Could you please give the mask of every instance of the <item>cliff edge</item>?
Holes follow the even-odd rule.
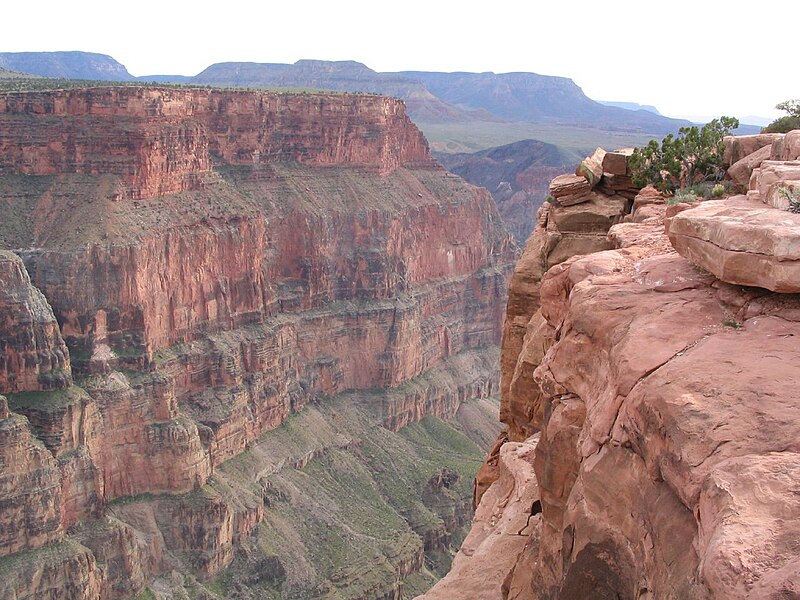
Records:
[[[786,598],[800,595],[799,559],[800,507],[796,501],[800,454],[796,431],[800,413],[798,346],[800,303],[796,279],[798,215],[772,204],[776,185],[792,186],[796,156],[784,156],[780,165],[766,159],[752,176],[748,194],[706,202],[667,206],[654,190],[642,190],[605,236],[596,235],[595,248],[552,259],[567,233],[560,226],[566,222],[597,223],[597,207],[613,204],[586,172],[555,179],[553,186],[580,190],[562,194],[570,200],[545,207],[512,277],[503,348],[501,419],[507,424],[509,442],[498,444],[478,476],[476,493],[478,504],[476,528],[495,528],[474,546],[464,544],[451,573],[422,598],[572,599],[583,598]],[[743,142],[751,155],[765,144],[760,141],[727,139],[728,157]],[[475,596],[475,580],[462,575],[483,568],[486,578]],[[597,154],[583,163],[589,170],[607,162]],[[517,524],[509,543],[508,520]]]

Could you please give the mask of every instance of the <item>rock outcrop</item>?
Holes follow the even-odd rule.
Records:
[[[672,239],[681,251],[680,232],[699,227],[706,214],[719,219],[705,229],[718,238],[746,223],[757,223],[766,211],[777,216],[790,214],[740,196],[692,205],[665,206],[649,191],[634,202],[634,213],[608,231],[610,249],[564,260],[544,271],[546,227],[537,228],[516,268],[510,287],[509,313],[504,344],[502,416],[511,440],[495,451],[501,458],[505,447],[534,433],[539,436],[533,459],[535,479],[514,495],[526,499],[519,508],[506,503],[504,512],[525,511],[535,493],[542,508],[525,546],[490,554],[489,574],[495,566],[506,569],[504,583],[492,585],[486,596],[508,599],[559,598],[782,598],[800,595],[796,541],[800,518],[797,510],[795,473],[800,463],[795,429],[800,415],[798,385],[799,296],[732,284],[697,266],[676,252],[664,231],[665,217]],[[773,247],[789,248],[798,224],[791,220],[784,231],[773,227]],[[451,597],[460,597],[458,589],[472,589],[473,579],[446,578]],[[500,476],[485,492],[477,514],[491,506],[494,491],[504,489]],[[728,221],[726,210],[741,213],[739,221]]]
[[[769,134],[770,144],[758,149],[736,162],[728,171],[736,179],[742,170],[749,171],[747,179],[750,187],[746,197],[704,203],[672,218],[668,226],[669,237],[676,250],[695,264],[728,283],[760,287],[783,293],[799,293],[800,288],[800,219],[796,213],[786,210],[800,189],[800,164],[794,155],[800,151],[800,130],[784,134]],[[743,148],[764,140],[762,136],[749,136],[745,139],[726,138],[726,155],[734,155]],[[766,160],[771,156],[782,160]]]
[[[519,360],[526,360],[536,365],[545,351],[540,343],[532,346],[524,341],[532,329],[539,326],[540,321],[532,318],[540,306],[539,295],[541,280],[547,270],[574,255],[583,255],[612,248],[607,235],[611,227],[626,218],[633,205],[633,198],[626,192],[624,196],[611,189],[608,194],[599,190],[611,188],[618,172],[627,173],[627,157],[630,153],[624,150],[613,153],[595,153],[594,163],[608,163],[615,173],[606,173],[592,184],[586,177],[578,175],[563,175],[555,178],[549,187],[555,200],[539,209],[537,225],[516,265],[514,274],[509,284],[509,299],[504,327],[501,361],[501,389],[504,399],[501,409],[501,419],[508,427],[512,441],[523,441],[535,432],[530,426],[531,418],[527,401],[523,399],[517,400],[515,389],[520,384],[517,366]]]
[[[348,556],[359,576],[320,565],[294,570],[285,554],[263,555],[254,539],[297,507],[289,500],[300,483],[284,472],[315,466],[305,483],[334,476],[318,465],[334,455],[374,493],[387,466],[368,462],[357,446],[377,428],[388,434],[425,419],[456,419],[465,401],[493,396],[499,387],[493,365],[500,337],[506,281],[515,250],[488,193],[446,173],[431,159],[424,138],[408,119],[400,101],[374,96],[119,87],[0,95],[0,179],[3,207],[0,241],[6,249],[0,267],[0,392],[5,395],[0,416],[0,552],[0,596],[22,599],[67,589],[53,598],[128,598],[161,573],[175,572],[183,591],[219,575],[246,552],[240,568],[258,587],[261,567],[274,575],[269,585],[339,590],[343,597],[397,597],[405,577],[420,570],[425,551],[447,552],[450,537],[468,519],[471,491],[466,471],[473,442],[449,428],[441,441],[425,442],[431,451],[457,434],[452,473],[408,483],[421,502],[388,493],[372,498],[393,521],[394,542]],[[351,415],[355,428],[303,446],[269,468],[257,448],[293,415],[310,413],[346,392],[359,410]],[[471,410],[469,435],[486,445],[484,411]],[[356,525],[331,517],[317,528],[341,533]],[[310,430],[335,429],[336,411],[309,424]],[[27,552],[38,567],[33,581],[19,567]],[[362,560],[385,564],[368,578]],[[323,560],[310,544],[302,560]],[[284,514],[272,515],[269,505],[282,505]],[[282,489],[271,498],[271,482]]]
[[[0,388],[5,394],[22,391],[58,389],[71,385],[71,374],[69,356],[53,312],[42,293],[31,285],[30,279],[21,259],[7,250],[0,250],[0,280],[4,284],[0,290]]]
[[[745,197],[734,199],[704,202],[700,206],[680,213],[671,220],[669,228],[670,239],[676,250],[692,262],[711,272],[721,280],[732,284],[758,287],[784,293],[800,293],[800,215],[772,207]]]

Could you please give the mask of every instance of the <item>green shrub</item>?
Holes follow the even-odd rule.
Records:
[[[708,123],[701,128],[694,126],[680,128],[677,138],[671,134],[664,138],[660,144],[652,139],[647,146],[635,150],[629,162],[634,184],[641,187],[650,184],[663,193],[670,193],[678,189],[709,181],[720,182],[725,173],[722,165],[723,147],[723,138],[740,125],[737,119],[723,116]]]
[[[668,204],[689,203],[693,203],[697,201],[699,196],[694,190],[686,188],[688,189],[683,189],[677,190],[673,196],[667,202]]]
[[[711,194],[713,198],[720,198],[724,195],[726,191],[725,186],[720,183],[716,183],[712,189]]]
[[[761,130],[764,133],[786,133],[795,129],[800,129],[800,100],[796,99],[792,99],[780,103],[774,108],[788,112],[786,116],[778,118],[769,125]]]
[[[762,133],[786,133],[796,129],[800,129],[800,116],[785,116],[779,118],[766,127],[762,128]]]

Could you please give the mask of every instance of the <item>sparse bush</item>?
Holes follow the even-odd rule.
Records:
[[[725,173],[722,165],[723,147],[723,138],[739,125],[738,119],[729,117],[721,117],[699,128],[695,126],[681,128],[677,137],[671,134],[664,138],[660,144],[653,139],[647,146],[635,150],[629,162],[634,184],[641,187],[650,184],[663,193],[671,193],[676,190],[709,181],[720,182]]]
[[[800,100],[796,99],[792,99],[777,104],[775,108],[787,112],[786,116],[778,118],[769,125],[761,130],[764,133],[786,133],[795,129],[800,129]]]
[[[720,198],[724,195],[726,191],[725,186],[720,183],[716,183],[712,189],[711,194],[713,198]]]
[[[667,200],[667,204],[690,203],[695,203],[698,199],[698,195],[695,191],[691,189],[686,188],[677,190],[673,196]]]
[[[793,213],[800,213],[800,194],[796,191],[785,186],[778,188],[778,193],[787,200],[788,204],[787,210]]]

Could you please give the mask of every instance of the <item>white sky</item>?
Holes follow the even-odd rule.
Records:
[[[288,0],[251,2],[220,0],[192,3],[173,0],[146,0],[118,4],[104,0],[40,0],[34,6],[12,1],[3,5],[0,52],[80,50],[109,54],[126,66],[133,75],[164,74],[194,75],[212,63],[225,61],[294,62],[299,59],[357,60],[378,71],[413,70],[444,71],[526,71],[572,78],[593,99],[637,102],[656,105],[662,113],[674,116],[695,115],[776,116],[775,103],[800,96],[796,23],[800,22],[800,0],[763,0],[747,3],[746,11],[719,0],[670,0],[664,3],[645,0],[483,0],[474,2],[443,0],[411,0],[388,2],[353,0]]]

